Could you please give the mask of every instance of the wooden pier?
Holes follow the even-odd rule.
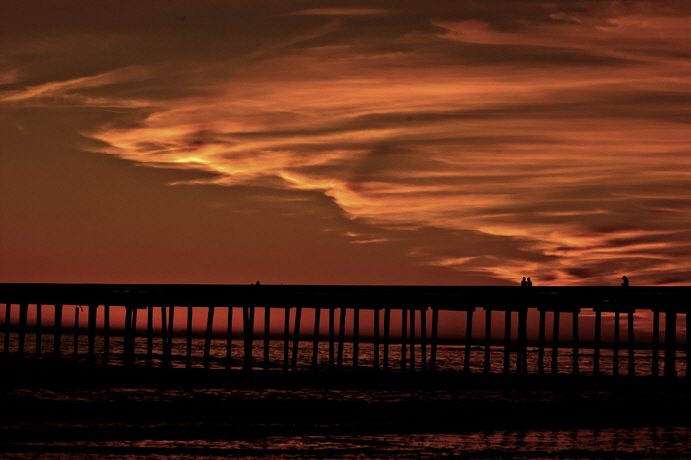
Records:
[[[214,285],[17,284],[0,284],[0,315],[4,363],[74,360],[92,366],[159,367],[172,366],[253,370],[321,371],[437,372],[440,345],[458,344],[459,372],[472,373],[608,375],[646,375],[670,378],[691,376],[691,314],[691,287],[548,287],[415,286]],[[583,349],[593,350],[589,368],[585,370],[579,358]],[[643,349],[651,356],[645,370],[635,356]],[[565,367],[560,351],[571,349],[571,362]],[[218,356],[218,342],[223,343],[223,357]],[[500,352],[502,366],[492,365]],[[280,360],[275,357],[277,342],[281,349]],[[610,358],[606,367],[603,363],[605,353]]]

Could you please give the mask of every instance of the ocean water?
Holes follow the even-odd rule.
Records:
[[[532,391],[524,389],[402,388],[260,388],[190,388],[88,387],[51,387],[49,382],[45,385],[0,388],[0,451],[0,459],[152,460],[223,459],[447,459],[691,459],[691,417],[685,417],[689,405],[687,392],[649,391],[619,389]],[[229,359],[225,340],[212,340],[208,360],[204,355],[205,340],[177,338],[172,343],[170,365],[175,368],[243,368],[243,343],[234,340]],[[293,363],[293,343],[286,352],[284,341],[271,341],[266,362],[263,341],[255,341],[252,349],[254,369],[280,369]],[[437,352],[437,371],[462,372],[464,365],[465,346],[439,345]],[[409,348],[403,361],[401,344],[393,344],[388,351],[392,373],[401,372],[403,362],[407,373],[422,371],[422,348],[418,346],[411,360]],[[134,365],[143,368],[162,365],[161,343],[155,339],[150,350],[145,336],[136,340]],[[600,371],[611,376],[615,365],[622,376],[629,372],[628,350],[601,350]],[[116,367],[122,363],[123,338],[112,336],[106,358],[101,337],[95,343],[96,363],[106,361]],[[38,354],[34,336],[25,336],[25,357],[34,362],[50,359],[54,343],[43,340]],[[65,337],[61,349],[64,361],[86,361],[87,337],[78,338],[76,357],[72,337]],[[312,341],[297,344],[296,370],[314,370],[315,355]],[[653,359],[651,351],[636,350],[633,357],[636,375],[650,375]],[[558,373],[570,374],[573,370],[573,349],[562,348],[557,355]],[[581,374],[592,374],[594,350],[580,348],[576,359]],[[358,345],[358,367],[365,369],[374,367],[372,343]],[[331,365],[329,344],[320,342],[316,356],[316,369],[327,372]],[[505,373],[503,347],[491,347],[491,373]],[[474,374],[483,372],[485,355],[482,347],[472,347],[470,369]],[[527,354],[528,373],[537,373],[538,349],[530,348]],[[686,355],[680,351],[673,360],[679,375],[685,376]],[[353,345],[343,346],[343,367],[353,366]],[[11,357],[20,352],[16,335],[10,336],[8,352]],[[551,372],[552,349],[544,350],[544,371]],[[657,367],[661,373],[666,358],[661,350]],[[515,372],[515,354],[512,350],[509,372]],[[658,409],[661,413],[648,417],[644,412]],[[664,412],[680,410],[668,419]],[[593,416],[586,420],[579,418],[591,411]]]
[[[159,337],[150,342],[144,337],[136,337],[132,365],[143,367],[160,367],[166,365],[176,368],[242,369],[245,364],[244,345],[241,340],[232,340],[229,354],[226,339],[211,339],[207,358],[205,354],[205,339],[177,337],[172,340],[170,356],[164,364],[163,346]],[[263,340],[254,340],[252,348],[252,369],[261,369],[328,370],[338,366],[338,343],[332,347],[326,342],[320,341],[315,352],[313,341],[300,341],[295,349],[293,341],[273,340],[269,342],[268,355]],[[634,349],[632,355],[627,348],[602,348],[599,352],[599,375],[629,375],[633,361],[633,376],[662,375],[667,359],[663,348],[654,353],[649,349]],[[595,350],[591,348],[579,348],[575,354],[571,347],[557,348],[555,367],[553,361],[553,348],[546,347],[542,354],[542,372],[547,373],[572,374],[576,371],[581,375],[593,375],[595,368]],[[411,353],[410,345],[404,349],[399,342],[388,346],[388,369],[392,371],[420,371],[428,369],[431,361],[431,346],[416,344]],[[437,345],[434,369],[441,371],[460,372],[465,370],[466,347],[462,345]],[[104,338],[96,335],[94,347],[96,363],[123,364],[124,341],[120,335],[108,339],[108,355],[104,354]],[[510,351],[507,365],[504,346],[491,346],[489,361],[489,373],[517,373],[517,354],[515,349]],[[61,342],[61,359],[85,363],[89,346],[87,336],[80,335],[75,346],[74,337],[64,336]],[[24,339],[24,357],[37,361],[50,359],[54,352],[54,342],[44,337],[38,347],[35,334],[27,334]],[[375,369],[374,345],[364,341],[357,346],[357,368],[362,369]],[[467,368],[470,373],[483,373],[485,368],[485,346],[470,346],[470,358]],[[528,346],[525,359],[527,373],[537,373],[540,369],[540,349]],[[686,376],[687,364],[686,351],[679,348],[670,359],[678,376]],[[347,369],[354,366],[355,349],[352,343],[343,343],[341,367]],[[12,355],[18,355],[19,347],[17,334],[10,334],[7,351]],[[384,346],[379,344],[378,368],[383,369],[385,352]],[[0,334],[0,344],[4,335]]]
[[[26,446],[26,452],[3,452],[1,458],[21,460],[33,459],[56,460],[70,459],[87,460],[123,460],[127,459],[168,460],[186,460],[239,458],[246,459],[284,458],[295,459],[427,459],[450,458],[477,459],[635,459],[648,460],[665,458],[680,459],[691,458],[688,444],[691,433],[687,428],[646,428],[586,430],[543,430],[485,431],[463,434],[431,434],[419,433],[400,435],[270,436],[259,439],[227,440],[155,440],[65,443],[37,443]]]

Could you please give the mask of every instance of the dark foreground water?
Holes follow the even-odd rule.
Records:
[[[392,434],[377,435],[269,436],[251,440],[156,440],[35,444],[26,446],[27,452],[5,452],[2,458],[11,459],[134,459],[212,459],[235,458],[257,459],[264,458],[355,459],[426,459],[449,458],[486,459],[502,458],[521,459],[624,459],[691,458],[688,450],[689,430],[677,428],[637,428],[628,430],[609,429],[595,430],[530,430],[478,432],[465,434],[430,434],[420,433],[400,435]]]
[[[79,363],[6,368],[0,388],[0,459],[108,459],[212,459],[233,458],[256,459],[435,459],[440,458],[495,459],[691,459],[691,383],[685,378],[670,380],[646,378],[651,362],[642,354],[635,367],[640,376],[630,379],[622,366],[621,377],[567,376],[572,358],[569,350],[563,350],[564,376],[502,376],[503,353],[493,353],[492,376],[459,374],[461,347],[440,347],[441,371],[434,374],[345,370],[340,373],[269,370],[222,370],[223,354],[219,346],[217,369],[204,370],[198,354],[188,370],[183,359],[171,369],[147,368],[144,354],[139,357],[140,366],[131,370],[115,367],[96,371]],[[591,354],[582,349],[582,369],[587,371]],[[304,362],[309,363],[310,355],[306,344]],[[281,350],[276,348],[276,362],[280,362]],[[368,363],[365,349],[360,362]],[[262,352],[258,347],[256,360],[261,361]],[[473,368],[481,366],[478,357]]]
[[[324,459],[463,458],[594,459],[628,458],[645,459],[668,458],[691,458],[691,428],[688,422],[688,400],[684,395],[659,389],[585,390],[519,390],[493,385],[494,389],[399,388],[390,390],[376,388],[298,389],[299,385],[285,389],[109,388],[4,389],[0,398],[3,409],[0,428],[0,459],[126,459],[315,458]]]
[[[553,458],[557,459],[632,458],[691,458],[691,428],[687,393],[657,385],[606,384],[607,390],[597,390],[587,383],[581,391],[572,384],[563,384],[531,390],[527,382],[474,381],[466,387],[450,388],[445,385],[400,384],[389,390],[367,378],[358,382],[346,376],[347,384],[334,383],[335,388],[321,389],[301,378],[281,380],[279,374],[249,384],[240,377],[238,386],[255,388],[203,388],[199,385],[162,388],[110,388],[105,381],[97,388],[3,388],[0,397],[3,411],[0,417],[0,450],[2,459],[121,459],[326,458],[344,459],[359,458]]]

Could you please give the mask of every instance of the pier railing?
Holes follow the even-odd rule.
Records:
[[[236,369],[333,370],[351,369],[380,371],[425,372],[449,368],[461,372],[536,374],[648,375],[674,377],[691,375],[691,314],[691,287],[504,287],[192,285],[0,284],[0,311],[3,363],[58,361],[72,360],[89,365],[122,366],[170,366]]]

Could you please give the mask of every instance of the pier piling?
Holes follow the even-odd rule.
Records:
[[[292,370],[297,370],[298,366],[299,350],[300,333],[301,325],[301,321],[302,307],[298,306],[295,309],[295,314],[293,332],[293,344],[291,366]]]
[[[552,346],[551,369],[551,373],[555,375],[559,373],[558,352],[559,348],[560,324],[560,311],[553,311],[553,323]]]
[[[431,331],[430,370],[436,370],[438,339],[439,310],[436,308],[432,308]],[[465,344],[466,349],[468,345],[468,333],[466,329]]]
[[[380,329],[381,311],[378,307],[373,310],[373,366],[375,370],[379,370],[380,366]]]
[[[506,374],[510,373],[511,357],[511,351],[512,345],[511,341],[512,323],[512,313],[508,308],[505,312],[504,337],[504,353],[503,372]]]
[[[213,337],[213,323],[215,310],[215,306],[212,305],[207,308],[207,322],[205,336],[204,355],[203,359],[205,368],[210,368],[210,356],[211,344]]]
[[[62,325],[63,305],[61,304],[56,304],[54,310],[54,324],[53,328],[54,340],[54,350],[53,354],[55,358],[59,358],[61,354]],[[6,335],[6,339],[8,338]]]
[[[667,310],[665,313],[665,348],[664,371],[664,377],[676,377],[676,323],[677,317],[676,312]]]
[[[539,375],[543,375],[545,371],[544,366],[544,360],[546,341],[546,312],[544,309],[540,309],[539,314],[538,348],[537,365],[537,372]]]
[[[312,358],[312,369],[317,369],[318,365],[319,348],[320,338],[321,308],[317,307],[314,312],[314,324],[313,335]]]
[[[188,305],[187,310],[186,338],[187,339],[186,346],[186,364],[189,369],[192,365],[193,333],[193,307]]]
[[[36,347],[35,350],[35,354],[38,358],[42,353],[42,306],[40,303],[36,305],[35,334],[35,343]]]
[[[81,307],[76,307],[75,310],[73,330],[73,357],[76,361],[79,357],[79,347],[80,311]],[[20,344],[20,354],[21,352],[21,346]]]
[[[255,308],[254,306],[243,306],[243,318],[244,358],[243,369],[248,371],[252,369],[253,365],[253,354],[254,332]]]
[[[464,349],[463,371],[467,373],[470,372],[471,357],[471,353],[473,336],[472,332],[473,316],[473,310],[466,310],[466,327]]]
[[[492,320],[492,310],[487,308],[485,312],[485,339],[484,362],[483,371],[488,374],[491,370],[491,345],[492,337],[491,339],[492,328],[491,324]]]
[[[21,285],[0,283],[0,303],[5,305],[2,328],[2,360],[12,364],[28,358],[41,363],[45,355],[58,361],[63,357],[81,367],[97,363],[108,365],[215,369],[214,357],[225,355],[221,365],[227,369],[255,369],[254,354],[263,358],[257,368],[267,370],[281,367],[281,358],[273,355],[272,340],[283,341],[283,370],[344,371],[348,369],[426,373],[453,365],[460,373],[549,374],[632,376],[647,374],[663,378],[688,377],[691,361],[691,288],[629,287],[624,297],[619,290],[607,288],[531,288],[530,293],[511,288],[481,287],[314,287],[266,286],[249,288],[237,286],[115,285]],[[261,341],[254,345],[256,306],[263,310]],[[484,324],[473,325],[474,312],[476,308],[485,308]],[[275,307],[284,311],[283,327],[272,322]],[[174,315],[176,304],[188,312],[176,326]],[[63,306],[75,307],[74,318],[63,319]],[[234,312],[242,317],[242,326],[233,331]],[[650,370],[637,358],[648,351]],[[42,350],[52,334],[52,354]],[[62,344],[65,331],[74,337],[68,344]],[[242,346],[234,350],[233,338],[242,340]],[[592,347],[592,366],[584,357]],[[536,345],[537,361],[527,350]],[[686,356],[677,360],[677,349],[686,351]],[[328,366],[320,354],[328,349]],[[450,360],[448,353],[461,354]],[[302,325],[303,316],[311,324]],[[222,315],[215,314],[220,304]]]
[[[400,365],[400,369],[405,372],[408,368],[407,364],[408,358],[407,352],[408,344],[408,311],[404,307],[401,311],[401,342]]]
[[[94,304],[89,304],[87,312],[87,325],[88,347],[87,361],[92,364],[95,362],[95,349],[97,312],[98,310],[98,305]]]
[[[620,312],[617,310],[614,314],[614,323],[613,346],[613,366],[612,373],[615,377],[619,375],[619,359],[620,337]]]
[[[353,319],[352,338],[351,336],[353,354],[352,358],[352,362],[353,368],[358,368],[359,364],[359,347],[360,337],[359,333],[360,317],[360,313],[359,309],[353,309]]]
[[[391,316],[391,312],[390,308],[385,308],[384,313],[384,338],[383,361],[383,367],[385,371],[389,371],[389,356],[390,336]]]
[[[233,310],[231,306],[227,307],[226,328],[226,369],[229,370],[232,368],[232,353],[233,331]]]
[[[6,355],[10,353],[10,345],[11,323],[11,319],[12,303],[5,303],[5,316],[3,328],[4,332],[3,344],[3,351]]]
[[[18,352],[21,357],[25,352],[25,343],[27,323],[28,313],[28,304],[22,302],[19,307],[19,325]]]
[[[627,321],[627,330],[628,352],[628,375],[633,376],[635,375],[635,361],[634,356],[635,352],[634,345],[635,341],[634,332],[634,314],[633,310],[628,312]]]
[[[270,370],[270,353],[271,331],[271,307],[268,305],[264,305],[264,321],[263,344],[263,364],[264,370]]]

